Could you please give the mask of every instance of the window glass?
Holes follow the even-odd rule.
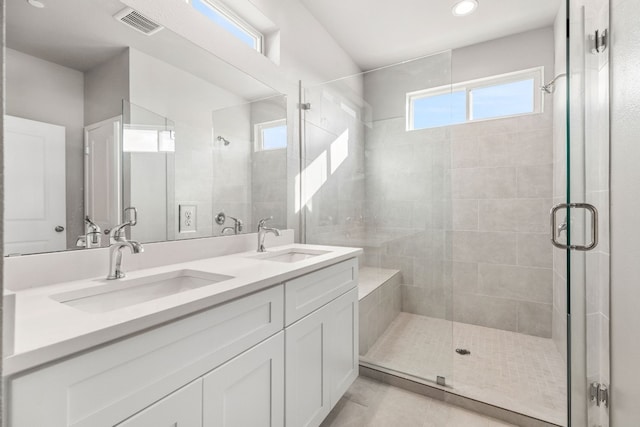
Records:
[[[259,51],[261,50],[261,38],[253,34],[216,8],[212,4],[205,0],[192,0],[191,3],[194,8],[215,23],[252,48]]]
[[[520,114],[531,113],[534,111],[534,79],[528,79],[520,81],[474,89],[470,91],[471,107],[471,120],[493,118]]]
[[[543,66],[474,80],[407,93],[407,130],[414,130],[438,127],[525,114],[539,113],[543,111],[542,95],[540,89],[544,73]]]
[[[418,98],[414,98],[412,107],[413,121],[413,129],[422,129],[443,126],[465,122],[466,118],[466,96],[465,91],[458,91],[454,92]]]

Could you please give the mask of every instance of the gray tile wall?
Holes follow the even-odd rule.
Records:
[[[551,338],[553,290],[552,252],[548,237],[548,210],[552,203],[553,177],[553,104],[546,98],[544,112],[539,114],[416,131],[406,131],[404,111],[392,110],[393,101],[376,114],[377,104],[373,104],[375,122],[366,131],[366,233],[372,246],[365,249],[364,264],[401,269],[403,277],[402,293],[403,311]],[[426,58],[413,64],[406,70],[382,70],[392,83],[397,76],[417,80],[425,73],[435,85],[447,84],[448,74],[441,69],[447,62]],[[397,99],[410,84],[405,81],[401,87],[379,87],[387,80],[373,72],[365,76],[365,88],[376,87],[372,101]],[[535,47],[542,55],[547,77],[553,73],[551,47],[545,44]],[[444,81],[436,82],[432,76],[438,76]]]
[[[453,320],[544,337],[551,337],[553,292],[552,251],[548,238],[548,210],[552,202],[552,164],[553,163],[551,105],[547,102],[545,112],[540,114],[460,125],[451,127],[451,188],[452,206],[450,230],[447,234],[447,242],[450,246],[453,292]]]
[[[307,216],[307,241],[358,246],[365,248],[363,265],[402,270],[402,310],[413,313],[456,320],[551,338],[553,289],[552,254],[547,232],[548,210],[552,203],[553,168],[552,129],[552,102],[546,98],[545,113],[441,128],[406,131],[406,92],[449,84],[452,80],[451,62],[454,51],[363,74],[364,97],[358,117],[364,126],[352,128],[348,114],[341,110],[336,94],[344,95],[331,84],[306,92],[312,107],[305,125],[306,165],[311,165],[329,153],[331,144],[349,128],[350,162],[342,166],[342,174],[330,174],[327,168],[315,172],[314,178],[323,183],[314,195]],[[493,63],[494,74],[540,65],[545,65],[546,78],[553,75],[553,60],[549,29],[518,37],[520,47],[523,39],[529,43],[532,53],[518,65],[504,52],[504,69]],[[488,43],[477,49],[491,50]],[[460,55],[471,55],[473,48]]]

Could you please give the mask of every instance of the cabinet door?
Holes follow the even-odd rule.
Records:
[[[202,380],[199,379],[166,397],[116,426],[119,427],[202,427]]]
[[[315,427],[319,425],[330,411],[330,384],[327,370],[325,366],[328,353],[328,334],[329,306],[323,307],[307,316],[285,329],[286,383],[286,427]]]
[[[284,333],[280,332],[276,335],[237,356],[205,376],[203,386],[203,427],[284,427]]]
[[[331,387],[330,396],[331,406],[333,407],[348,389],[358,376],[359,367],[358,312],[358,289],[355,288],[330,303],[331,310],[328,333],[329,337],[329,352],[327,360],[327,370],[329,374]]]

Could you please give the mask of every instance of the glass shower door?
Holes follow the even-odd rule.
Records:
[[[609,345],[609,70],[607,33],[609,18],[609,5],[607,1],[571,1],[567,7],[570,25],[567,72],[569,76],[568,113],[569,126],[566,149],[567,170],[566,201],[568,205],[566,243],[576,249],[560,251],[566,256],[567,275],[566,298],[567,303],[568,364],[570,375],[570,404],[569,423],[573,426],[608,426]]]

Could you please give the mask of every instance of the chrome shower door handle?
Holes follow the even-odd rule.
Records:
[[[563,203],[553,206],[550,212],[551,241],[554,246],[562,249],[566,249],[582,251],[588,251],[594,249],[598,243],[598,212],[595,206],[587,203],[571,203],[567,204]],[[557,225],[556,214],[560,209],[572,209],[570,208],[585,209],[591,213],[591,241],[586,245],[569,245],[558,242],[556,239],[561,234],[556,235],[556,232],[560,230]],[[567,218],[567,225],[569,221]]]

